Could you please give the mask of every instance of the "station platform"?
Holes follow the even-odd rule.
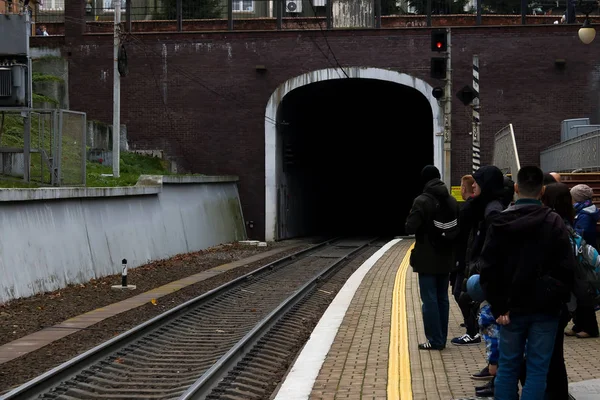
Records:
[[[274,396],[275,400],[391,399],[420,400],[476,399],[474,387],[483,385],[485,381],[473,381],[470,376],[485,367],[485,344],[466,346],[455,346],[449,343],[444,351],[421,351],[417,345],[425,341],[417,276],[409,265],[409,254],[415,240],[404,238],[392,240],[365,262],[351,277],[337,295],[321,319]],[[600,400],[600,338],[579,339],[565,336],[565,355],[571,395],[576,400]],[[449,339],[465,334],[460,325],[462,317],[459,309],[451,296],[450,305]]]

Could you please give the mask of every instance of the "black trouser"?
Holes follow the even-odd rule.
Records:
[[[462,287],[464,278],[464,273],[462,272],[456,271],[451,273],[450,278],[450,284],[452,288],[452,293],[457,304],[459,303],[459,298],[462,291]]]
[[[551,359],[547,376],[547,381],[546,392],[548,400],[569,400],[568,387],[568,378],[564,358],[564,331],[570,319],[569,311],[565,306],[561,312],[561,316],[559,322],[553,352]],[[521,374],[520,378],[522,387],[525,383],[526,375],[526,365],[524,360],[521,367]]]
[[[457,301],[464,319],[466,328],[466,333],[472,337],[479,333],[478,316],[479,307],[479,303],[473,301],[469,295],[465,292],[461,292],[459,297]]]
[[[594,308],[593,306],[586,306],[578,304],[573,317],[574,324],[573,331],[576,332],[585,332],[594,337],[599,336],[599,329]]]

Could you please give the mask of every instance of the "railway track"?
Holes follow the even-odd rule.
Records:
[[[265,348],[265,335],[281,339],[281,332],[293,335],[294,331],[284,327],[295,321],[294,316],[314,312],[315,301],[305,296],[314,293],[321,280],[337,271],[337,267],[350,260],[376,240],[372,239],[336,239],[324,242],[276,261],[189,301],[150,320],[90,350],[30,381],[6,394],[3,398],[7,400],[20,399],[194,399],[207,398],[215,388],[215,393],[231,390],[226,386],[240,388],[240,378],[248,393],[256,392],[261,383],[251,384],[247,374],[242,373],[249,357],[278,357],[270,350]],[[282,340],[292,343],[290,338]]]

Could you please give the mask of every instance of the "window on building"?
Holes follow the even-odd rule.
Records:
[[[60,11],[64,10],[64,0],[43,0],[38,3],[39,5],[39,9],[42,11]]]
[[[108,12],[114,12],[115,4],[115,0],[103,0],[103,11]],[[123,14],[126,10],[126,0],[121,0],[121,11]],[[63,1],[65,0],[60,0]]]
[[[233,11],[236,12],[254,12],[254,1],[252,0],[233,0]]]

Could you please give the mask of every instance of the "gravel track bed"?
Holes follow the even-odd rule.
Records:
[[[373,254],[383,246],[384,242],[377,241],[359,253],[349,262],[341,267],[327,279],[319,283],[311,294],[292,308],[286,316],[274,326],[211,393],[206,400],[268,400],[281,382],[329,305],[350,276]]]
[[[128,277],[131,283],[137,285],[138,291],[112,291],[110,285],[120,283],[120,274],[90,282],[82,287],[74,286],[52,293],[15,301],[0,307],[0,312],[9,313],[0,319],[0,338],[5,343],[36,331],[45,326],[50,326],[77,315],[119,301],[181,278],[233,261],[289,244],[282,242],[261,248],[236,244],[220,246],[200,252],[177,256],[171,259],[159,261],[131,270]],[[307,242],[277,254],[244,266],[223,273],[160,298],[155,305],[150,303],[102,321],[84,330],[79,331],[24,356],[0,365],[0,393],[4,393],[87,350],[172,308],[266,264],[310,246]],[[23,324],[19,334],[8,333],[6,324],[13,325]],[[6,340],[6,335],[12,336]],[[40,311],[37,307],[44,307]]]

